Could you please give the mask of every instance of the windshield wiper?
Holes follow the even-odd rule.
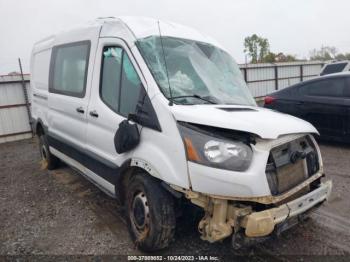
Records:
[[[213,104],[217,104],[217,103],[208,99],[197,94],[192,94],[194,95],[190,95],[178,96],[172,97],[172,99],[183,98],[196,98],[207,102]]]

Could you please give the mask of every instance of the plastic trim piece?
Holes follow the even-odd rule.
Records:
[[[81,164],[88,169],[92,171],[104,179],[115,185],[118,180],[118,176],[120,175],[120,168],[115,164],[91,152],[77,146],[56,135],[49,131],[48,138],[49,146],[54,148],[64,154]]]

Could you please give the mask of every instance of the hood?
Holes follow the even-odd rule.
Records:
[[[176,120],[191,123],[242,131],[255,134],[264,139],[275,139],[282,135],[300,133],[311,133],[318,134],[318,132],[313,125],[301,119],[265,108],[245,106],[211,105],[175,105],[170,108]]]

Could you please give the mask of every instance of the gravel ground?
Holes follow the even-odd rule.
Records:
[[[97,255],[145,255],[134,247],[129,238],[121,210],[117,203],[71,169],[65,166],[51,172],[40,169],[39,155],[35,138],[0,145],[0,255],[22,256],[27,255]],[[325,258],[320,256],[328,255],[324,261],[335,260],[349,261],[350,257],[350,175],[348,171],[350,167],[350,146],[322,143],[321,147],[327,176],[333,180],[334,187],[332,196],[329,202],[312,215],[311,219],[282,234],[278,239],[271,240],[251,248],[235,251],[231,248],[229,239],[220,243],[210,244],[201,240],[196,229],[196,220],[190,215],[184,216],[178,223],[175,243],[167,249],[151,255],[205,255],[217,257],[221,260],[229,260],[235,255],[257,261],[274,260],[293,261],[301,256],[307,256],[307,260]],[[127,256],[118,256],[126,260]]]

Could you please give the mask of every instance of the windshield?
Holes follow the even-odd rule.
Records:
[[[222,50],[212,45],[196,41],[170,37],[151,36],[137,41],[137,45],[141,53],[153,75],[163,94],[169,99],[172,95],[174,103],[181,104],[224,104],[247,105],[257,106],[243,78],[237,65],[229,54]],[[164,53],[162,47],[162,43],[164,48]]]

